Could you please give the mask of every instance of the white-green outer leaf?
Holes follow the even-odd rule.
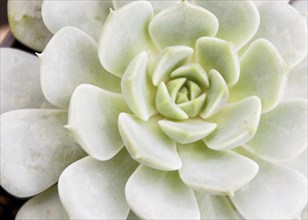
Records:
[[[179,177],[177,172],[165,172],[157,170],[140,165],[129,179],[126,185],[125,192],[126,198],[129,205],[136,215],[143,219],[200,219],[199,211],[193,191],[183,183]]]
[[[69,104],[70,98],[75,88],[81,84],[91,84],[113,92],[121,92],[120,79],[107,72],[101,65],[97,56],[97,43],[85,33],[79,29],[72,27],[65,27],[57,32],[40,56],[41,83],[43,92],[49,102],[57,106],[63,108],[67,108]]]
[[[79,85],[74,92],[71,99],[69,110],[69,118],[67,128],[69,129],[77,143],[79,143],[86,152],[94,158],[100,160],[108,160],[117,154],[124,145],[118,130],[118,117],[121,112],[131,112],[125,103],[123,98],[120,94],[112,93],[90,85]]]
[[[84,152],[77,144],[73,143],[64,127],[67,121],[67,114],[64,110],[30,109],[28,110],[18,110],[5,113],[1,115],[1,186],[6,190],[15,196],[20,197],[29,197],[37,194],[45,190],[57,182],[61,173],[68,165],[84,156]]]
[[[126,68],[133,58],[141,52],[152,49],[148,37],[148,24],[153,16],[153,9],[150,3],[143,1],[136,1],[110,12],[103,27],[99,40],[98,51],[99,58],[101,63],[106,70],[119,77],[121,77],[125,71]]]
[[[289,68],[282,57],[279,52],[272,43],[265,39],[259,39],[252,43],[245,53],[241,58],[241,72],[239,81],[234,87],[230,88],[230,101],[236,101],[251,96],[257,96],[261,99],[262,105],[262,112],[266,112],[274,108],[278,103],[286,84],[289,71]]]
[[[129,212],[129,208],[125,199],[125,185],[129,177],[137,167],[137,165],[130,157],[124,149],[117,155],[117,156],[110,160],[106,161],[98,161],[90,157],[90,156],[76,162],[67,168],[60,177],[59,182],[59,192],[60,198],[71,219],[125,219]]]

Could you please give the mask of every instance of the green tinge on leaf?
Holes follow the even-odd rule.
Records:
[[[200,111],[204,105],[206,97],[206,95],[204,92],[203,94],[196,98],[187,102],[182,103],[177,105],[179,107],[186,113],[188,117],[193,118],[191,117],[196,117],[200,112]]]
[[[209,135],[217,126],[216,124],[207,122],[203,120],[198,118],[193,118],[195,119],[190,119],[179,121],[174,121],[166,119],[158,121],[160,127],[167,136],[176,142],[181,144],[185,144],[192,143],[196,141],[200,140]]]
[[[258,29],[260,21],[260,16],[257,9],[252,1],[217,1],[197,0],[193,0],[193,3],[203,7],[208,10],[212,12],[217,18],[219,23],[219,28],[216,37],[220,38],[227,41],[233,42],[237,50],[239,49],[244,45],[251,39]]]
[[[151,118],[146,122],[132,115],[124,113],[119,114],[119,120],[118,125],[120,133],[127,150],[133,159],[146,166],[161,170],[175,170],[179,169],[182,165],[176,150],[176,143],[167,137],[160,128],[158,124],[160,117],[155,116]]]
[[[213,132],[203,140],[208,147],[214,150],[225,150],[234,148],[246,143],[254,136],[257,130],[261,114],[261,100],[257,97],[249,97],[238,102],[229,104],[224,107],[221,111],[212,117],[206,120],[217,124],[217,127],[214,132]]]
[[[255,178],[247,185],[236,192],[235,192],[234,196],[229,196],[238,211],[246,219],[300,219],[301,213],[307,202],[307,178],[296,171],[276,165],[261,159],[239,148],[238,152],[249,157],[259,164],[259,171]]]
[[[307,100],[301,99],[293,100],[281,102],[278,106],[271,111],[262,115],[258,129],[256,134],[251,141],[246,144],[246,145],[250,151],[259,156],[268,160],[289,160],[301,153],[307,146],[307,118],[308,112],[307,108],[308,104]]]
[[[201,111],[199,115],[201,117],[205,119],[210,117],[214,115],[221,110],[227,101],[229,94],[228,86],[223,78],[220,74],[220,73],[213,69],[209,71],[209,78],[210,86],[206,91],[207,97],[205,101],[205,104]]]
[[[146,52],[142,52],[137,56],[134,59],[129,65],[124,74],[121,80],[121,86],[123,97],[126,103],[134,114],[146,122],[150,117],[156,113],[155,104],[155,88],[152,83],[148,71],[148,56]]]
[[[124,148],[113,159],[106,161],[98,161],[89,156],[72,164],[61,174],[58,185],[60,198],[71,219],[125,219],[129,212],[129,208],[125,198],[125,184],[138,165],[128,154]]]
[[[198,84],[194,83],[195,82],[188,80],[190,81],[187,81],[186,85],[189,90],[190,97],[188,98],[191,100],[195,99],[196,98],[202,94],[202,91]]]
[[[89,36],[79,29],[69,26],[63,28],[55,34],[41,55],[39,55],[40,59],[41,81],[43,92],[48,101],[61,108],[67,108],[72,94],[76,87],[81,84],[91,84],[110,91],[120,93],[121,89],[120,84],[120,79],[106,71],[101,65],[97,56],[97,43]]]
[[[161,53],[156,62],[152,75],[152,80],[154,85],[157,86],[164,80],[169,78],[169,75],[174,69],[183,64],[189,59],[190,59],[193,53],[193,49],[189,47],[183,46],[172,46],[174,47],[169,47],[164,49]]]
[[[204,89],[208,87],[209,87],[209,82],[208,77],[206,73],[203,69],[201,65],[196,63],[192,63],[180,67],[173,71],[170,76],[172,77],[170,78],[177,78],[181,77],[186,78],[196,83],[201,87]]]
[[[66,128],[69,129],[75,139],[89,155],[98,160],[109,160],[117,154],[124,145],[118,130],[118,117],[121,112],[130,112],[123,98],[120,94],[113,93],[93,86],[84,84],[77,87],[72,96],[69,109],[69,119]]]
[[[215,36],[217,32],[218,28],[218,22],[216,17],[210,12],[196,5],[194,5],[186,1],[185,1],[175,6],[170,8],[163,11],[155,16],[150,23],[149,28],[150,35],[155,44],[160,48],[164,48],[169,46],[182,45],[193,47],[195,42],[198,38],[204,36]]]
[[[104,24],[98,45],[98,51],[99,59],[104,68],[111,73],[119,77],[123,75],[127,67],[136,55],[143,51],[151,50],[151,47],[148,36],[148,25],[153,16],[153,9],[150,3],[145,1],[135,1],[120,8],[114,11],[111,11]]]
[[[193,191],[183,183],[179,177],[177,172],[165,172],[146,167],[141,165],[136,170],[129,179],[126,185],[125,192],[127,201],[131,209],[142,219],[200,219],[199,209],[194,195]]]
[[[174,79],[168,82],[166,86],[171,98],[173,102],[176,102],[177,97],[178,93],[187,80],[186,78],[177,78],[175,79]]]
[[[68,220],[69,218],[60,200],[57,189],[57,185],[56,185],[36,196],[27,201],[19,210],[16,216],[16,220],[37,219],[52,220],[59,219],[64,220]]]
[[[44,22],[48,29],[54,34],[62,28],[66,26],[71,26],[76,27],[84,31],[96,41],[98,41],[99,35],[106,18],[110,11],[110,8],[112,8],[112,1],[108,0],[100,1],[102,0],[80,1],[71,1],[53,0],[51,1],[44,1],[42,7],[42,14]],[[62,15],[60,19],[58,16]]]
[[[228,86],[231,86],[237,83],[240,75],[240,68],[239,59],[237,54],[234,48],[232,43],[217,38],[211,37],[202,37],[197,40],[196,45],[196,51],[197,61],[199,62],[206,72],[208,72],[212,69],[215,69],[222,75]]]
[[[155,104],[156,102],[156,108],[159,113],[166,117],[170,119],[179,120],[188,119],[188,115],[186,114],[184,110],[183,110],[178,106],[175,103],[172,99],[164,82],[161,82],[157,90]]]
[[[29,197],[40,193],[56,183],[60,175],[65,168],[73,162],[85,156],[84,152],[78,145],[73,142],[64,127],[67,121],[67,112],[62,110],[32,109],[26,109],[7,112],[1,115],[1,179],[0,177],[1,186],[10,193],[18,197]]]
[[[188,186],[197,191],[202,192],[209,192],[220,195],[232,194],[236,191],[241,188],[254,178],[258,171],[258,165],[253,161],[236,153],[225,151],[215,151],[207,148],[202,141],[186,145],[180,145],[178,149],[183,165],[179,172],[181,178]]]
[[[241,73],[239,81],[234,87],[230,88],[230,101],[236,101],[251,96],[257,96],[261,99],[262,105],[262,112],[266,112],[274,108],[279,103],[279,99],[287,81],[289,70],[289,68],[286,64],[283,58],[273,44],[264,39],[258,39],[252,44],[250,46],[241,58]]]
[[[14,35],[16,39],[25,45],[31,48],[40,52],[44,49],[46,45],[52,36],[52,34],[46,27],[42,19],[41,10],[42,4],[42,0],[31,1],[19,0],[18,1],[14,0],[8,0],[8,18],[10,29]]]

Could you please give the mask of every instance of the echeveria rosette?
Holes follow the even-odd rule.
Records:
[[[307,30],[304,19],[285,2],[271,2],[260,4],[257,9],[252,2],[185,1],[181,2],[134,1],[130,2],[113,1],[115,10],[110,12],[99,35],[95,34],[93,27],[99,24],[91,18],[85,23],[82,16],[76,21],[76,15],[82,11],[77,7],[63,7],[68,16],[64,19],[53,20],[53,11],[58,11],[60,2],[46,1],[43,5],[43,18],[47,27],[55,34],[40,56],[40,66],[42,90],[48,101],[60,108],[69,108],[67,130],[63,129],[67,113],[63,110],[18,110],[2,114],[1,149],[6,159],[1,164],[1,185],[13,194],[22,197],[33,196],[54,184],[62,171],[58,186],[61,201],[71,219],[122,219],[138,217],[148,219],[240,219],[298,219],[307,201],[307,179],[297,171],[303,172],[301,166],[291,162],[300,158],[304,162],[307,146],[307,96],[300,90],[307,89],[303,64],[297,65],[307,54],[306,36]],[[32,218],[36,213],[47,218],[47,214],[37,209],[37,204],[53,213],[63,213],[56,218],[67,218],[54,187],[32,199],[21,210],[17,218]],[[90,156],[77,160],[85,154],[77,145],[71,142],[70,135]],[[268,9],[275,6],[275,12],[269,20]],[[12,160],[13,151],[25,152]],[[46,151],[27,146],[48,146]],[[92,0],[85,12],[98,2]],[[106,12],[110,1],[101,8]],[[41,159],[33,160],[32,154]],[[27,147],[22,149],[25,139]],[[290,18],[298,23],[288,22]],[[48,174],[48,179],[41,180]]]

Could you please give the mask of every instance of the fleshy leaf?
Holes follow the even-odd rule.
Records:
[[[19,210],[16,217],[16,220],[29,220],[29,219],[33,220],[38,219],[36,220],[48,219],[53,220],[57,219],[58,220],[68,220],[69,218],[60,200],[57,189],[57,184],[49,189],[37,196],[32,198],[25,203]]]
[[[256,157],[246,152],[241,152],[246,154],[259,164],[259,171],[255,178],[246,186],[237,191],[234,195],[230,197],[233,203],[241,215],[246,219],[300,219],[301,213],[307,202],[307,179],[296,171],[291,170],[287,168],[281,167]]]
[[[200,219],[199,211],[193,191],[184,184],[179,177],[177,172],[165,172],[146,167],[141,165],[136,170],[129,179],[126,185],[125,192],[127,201],[131,209],[142,219]]]
[[[152,5],[155,13],[157,13],[165,9],[173,6],[182,1],[180,0],[174,0],[170,1],[162,0],[148,0]],[[134,0],[113,0],[113,2],[115,9],[117,9],[131,2],[136,1]]]
[[[251,96],[257,96],[261,99],[262,105],[262,112],[266,112],[274,108],[278,103],[279,99],[287,81],[289,70],[289,68],[286,64],[283,58],[273,44],[264,39],[259,39],[254,42],[247,50],[241,59],[241,73],[239,81],[234,87],[230,88],[230,101],[236,101]]]
[[[91,84],[115,92],[120,92],[120,79],[105,71],[102,67],[97,57],[97,46],[96,42],[82,31],[73,27],[66,27],[58,31],[45,48],[44,52],[40,55],[41,81],[43,93],[50,102],[55,105],[62,108],[68,108],[70,98],[75,88],[81,84]]]
[[[197,191],[204,192],[209,192],[220,195],[231,194],[245,185],[254,178],[258,171],[258,164],[247,158],[232,152],[222,151],[214,151],[206,147],[202,141],[186,145],[182,145],[178,147],[179,154],[182,161],[183,165],[179,172],[181,179],[191,188]]]
[[[134,59],[129,65],[124,74],[121,80],[121,87],[124,100],[131,110],[137,116],[142,120],[147,121],[150,117],[156,113],[155,106],[155,88],[152,83],[147,69],[148,65],[148,56],[146,52],[142,52],[137,56]]]
[[[307,71],[308,67],[307,62],[308,58],[306,55],[306,58],[297,66],[291,69],[290,72],[288,79],[286,89],[285,87],[283,95],[282,97],[284,100],[288,100],[297,98],[301,98],[308,99],[308,76]]]
[[[204,92],[203,94],[196,98],[192,100],[187,101],[189,102],[183,102],[185,103],[178,104],[178,108],[179,107],[186,113],[188,117],[195,117],[197,116],[204,105],[205,99],[206,99],[206,95]]]
[[[1,115],[1,186],[12,194],[18,197],[28,197],[39,193],[56,183],[61,173],[68,165],[84,156],[85,154],[80,147],[72,142],[64,126],[67,121],[67,113],[62,110],[32,110],[18,110],[5,113]]]
[[[10,29],[14,35],[16,39],[25,45],[33,49],[38,51],[42,51],[52,36],[52,33],[48,30],[43,22],[41,12],[42,0],[31,1],[23,0],[8,0],[8,20],[10,25]]]
[[[209,81],[206,73],[200,65],[200,64],[195,63],[191,63],[186,65],[185,65],[178,68],[171,73],[171,78],[177,78],[181,77],[186,78],[193,81],[203,88],[205,88],[209,87]]]
[[[60,177],[59,182],[59,192],[60,198],[71,219],[125,219],[129,212],[129,208],[125,199],[125,185],[129,177],[137,167],[137,165],[130,157],[124,149],[123,149],[117,156],[110,160],[106,161],[98,161],[90,157],[90,156],[76,162],[67,168]]]
[[[1,70],[1,113],[8,112],[8,111],[26,108],[42,108],[51,107],[51,106],[44,97],[40,87],[39,64],[39,59],[31,54],[23,52],[23,51],[10,48],[0,48]]]
[[[156,108],[159,113],[170,119],[179,120],[188,119],[188,117],[186,113],[179,107],[178,107],[172,99],[164,82],[161,82],[157,90],[155,104],[156,102]]]
[[[173,7],[167,9],[158,14],[152,19],[150,23],[149,28],[150,35],[155,44],[160,48],[164,48],[169,46],[182,45],[193,47],[197,39],[203,36],[215,36],[217,32],[218,28],[218,22],[216,17],[210,12],[196,5],[194,5],[184,0],[183,2]]]
[[[185,78],[177,78],[175,79],[174,79],[168,82],[166,86],[171,98],[173,102],[175,102],[179,91],[185,83],[188,80]]]
[[[206,90],[207,97],[205,101],[205,104],[200,113],[199,116],[205,119],[208,118],[212,116],[221,110],[221,109],[225,104],[229,96],[229,92],[228,87],[226,83],[220,73],[213,69],[214,70],[210,70],[209,77],[209,81],[211,86]]]
[[[148,24],[153,15],[153,10],[151,4],[145,1],[135,1],[114,11],[111,11],[105,22],[101,35],[99,39],[98,52],[99,58],[101,63],[106,70],[119,77],[121,77],[124,73],[126,68],[133,58],[141,52],[147,50],[151,49],[150,43],[148,37]]]
[[[158,122],[160,127],[166,135],[176,142],[183,144],[192,143],[201,139],[205,137],[211,133],[216,127],[217,125],[213,123],[209,123],[203,120],[198,118],[193,118],[195,119],[189,119],[181,121],[172,121],[167,119],[161,120]]]
[[[193,53],[193,49],[189,47],[183,46],[172,46],[174,47],[169,47],[164,49],[156,62],[152,75],[152,80],[154,85],[157,86],[163,81],[167,78],[169,77],[169,75],[174,69],[183,64],[191,57]]]
[[[121,112],[130,112],[129,108],[126,105],[121,95],[109,92],[90,85],[79,85],[74,92],[71,99],[69,110],[69,116],[68,125],[66,126],[71,132],[76,141],[80,144],[85,151],[94,158],[100,160],[108,160],[118,153],[124,145],[118,130],[118,117]]]
[[[217,127],[214,132],[213,132],[203,140],[208,147],[215,150],[224,150],[234,148],[246,143],[253,137],[258,127],[259,122],[261,114],[261,103],[259,97],[250,97],[245,99],[238,102],[229,104],[224,107],[221,111],[206,121],[216,123]]]
[[[78,1],[66,0],[64,1],[55,0],[51,1],[44,1],[42,7],[42,14],[44,22],[48,29],[54,34],[62,28],[66,26],[73,26],[79,28],[85,32],[90,36],[96,41],[97,41],[102,27],[106,18],[110,11],[109,9],[112,8],[112,1],[105,0],[103,1],[98,0],[84,1]],[[59,15],[62,15],[60,20]]]
[[[296,157],[291,159],[292,160],[284,161],[280,164],[280,165],[291,168],[292,169],[296,170],[302,174],[303,175],[307,177],[308,177],[308,150],[307,148],[297,156]]]
[[[215,69],[222,75],[228,86],[232,86],[238,81],[240,73],[240,68],[239,59],[235,50],[232,43],[217,38],[209,37],[202,37],[197,40],[196,45],[196,56],[198,61],[207,73],[212,69]]]
[[[256,32],[259,26],[260,20],[260,16],[257,9],[251,1],[214,1],[194,0],[193,2],[198,5],[201,6],[210,11],[217,17],[219,24],[219,28],[216,37],[220,38],[233,43],[238,50],[246,43],[251,39]]]
[[[198,204],[200,211],[201,219],[205,219],[212,220],[216,219],[225,220],[229,219],[236,220],[240,219],[240,218],[236,213],[233,207],[233,206],[226,196],[220,196],[212,195],[208,193],[203,193],[195,192],[195,194]]]
[[[304,17],[290,5],[286,2],[276,1],[268,1],[264,2],[258,6],[258,10],[260,14],[261,19],[259,28],[252,41],[260,38],[264,38],[268,40],[275,45],[286,62],[290,67],[294,67],[296,65],[306,56],[307,52],[307,25]]]
[[[124,113],[119,114],[119,130],[124,143],[128,151],[132,158],[142,164],[156,169],[165,170],[176,170],[180,168],[182,164],[176,150],[176,144],[163,133],[158,124],[159,118],[155,117],[150,118],[146,123],[135,116]]]
[[[245,145],[250,151],[259,156],[268,160],[286,160],[291,159],[307,148],[307,116],[308,112],[307,108],[308,104],[307,100],[300,99],[302,100],[293,100],[282,102],[275,108],[273,110],[262,115],[257,132],[251,141],[250,141]]]

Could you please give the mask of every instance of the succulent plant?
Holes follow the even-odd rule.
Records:
[[[307,26],[304,17],[285,1],[253,2],[249,1],[68,1],[20,2],[10,1],[9,6],[10,23],[14,33],[29,46],[43,53],[36,56],[13,49],[1,48],[2,99],[1,108],[1,186],[17,197],[33,197],[19,211],[17,219],[139,219],[304,219],[307,215]],[[34,13],[36,20],[35,26],[40,30],[45,24],[44,31],[35,33],[29,40],[21,38],[27,29]],[[49,35],[47,29],[54,34],[49,41]],[[17,4],[27,4],[24,8]],[[32,39],[41,38],[37,42]]]

